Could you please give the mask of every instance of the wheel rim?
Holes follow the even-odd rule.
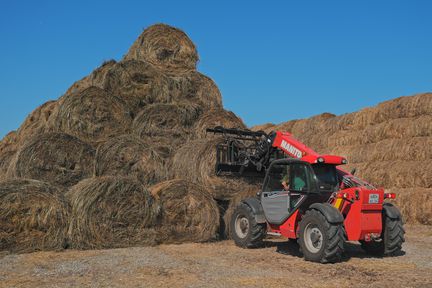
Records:
[[[315,253],[319,252],[322,247],[323,241],[323,235],[321,231],[318,227],[317,225],[311,223],[306,226],[306,227],[304,231],[304,239],[305,245],[308,250],[313,253]]]
[[[249,220],[243,215],[239,215],[236,217],[235,226],[235,231],[237,235],[241,238],[245,238],[247,235],[249,231]]]

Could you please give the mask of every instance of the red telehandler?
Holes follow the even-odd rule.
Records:
[[[226,176],[259,177],[264,178],[262,189],[253,197],[242,200],[235,210],[230,223],[230,233],[237,246],[248,248],[260,247],[267,234],[284,236],[290,239],[296,239],[306,260],[324,263],[341,261],[345,241],[359,241],[363,249],[370,254],[388,256],[397,254],[401,251],[404,240],[404,231],[401,213],[393,204],[384,202],[385,199],[395,199],[395,193],[384,193],[384,189],[379,189],[353,175],[355,171],[348,173],[339,167],[348,161],[343,157],[331,155],[321,155],[297,140],[289,133],[279,131],[268,133],[219,127],[215,127],[206,131],[224,135],[225,141],[217,146],[216,174]]]

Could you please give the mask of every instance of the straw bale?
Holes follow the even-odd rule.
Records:
[[[69,206],[62,196],[61,190],[54,186],[40,181],[24,179],[16,179],[0,182],[0,250],[6,250],[12,252],[30,252],[42,250],[56,250],[66,248],[68,244],[66,232],[69,214]]]
[[[158,227],[158,236],[159,242],[166,243],[201,242],[212,240],[216,238],[219,225],[219,211],[216,203],[204,188],[198,185],[184,180],[177,179],[159,183],[149,188],[152,194],[161,207],[161,212]]]
[[[127,106],[120,98],[111,95],[99,88],[95,87],[90,87],[82,91],[65,96],[59,104],[59,108],[53,124],[55,130],[70,134],[90,143],[93,144],[106,140],[113,136],[127,132],[129,130],[132,119]]]
[[[127,176],[134,177],[144,184],[153,184],[162,180],[166,177],[167,173],[165,170],[163,156],[158,147],[153,143],[149,141],[144,141],[133,135],[121,135],[111,139],[98,147],[95,159],[95,176],[109,175],[114,176]]]
[[[66,197],[70,201],[72,209],[68,234],[73,248],[80,249],[95,249],[150,245],[155,244],[156,235],[152,227],[155,223],[159,209],[154,203],[153,198],[148,191],[142,184],[133,178],[104,176],[106,177],[101,177],[85,179],[74,186],[66,193]]]
[[[184,32],[179,29],[163,24],[157,24],[149,27],[143,32],[133,44],[125,57],[126,61],[130,59],[147,61],[167,73],[174,73],[172,74],[184,73],[196,69],[196,65],[199,59],[195,45]]]
[[[83,179],[92,175],[95,152],[91,146],[75,137],[62,133],[46,133],[44,134],[36,135],[23,145],[17,153],[9,167],[8,174],[8,178],[27,178],[40,180],[61,186],[71,186]]]
[[[189,136],[191,131],[191,127],[201,113],[200,107],[192,103],[183,102],[179,104],[155,104],[149,105],[142,110],[133,121],[132,130],[134,134],[145,140],[151,139],[153,141],[158,142],[157,139],[164,138],[170,139],[171,145],[177,145],[185,141]]]
[[[135,115],[145,106],[152,103],[167,103],[172,101],[169,89],[169,84],[168,79],[164,74],[159,71],[152,65],[144,61],[129,60],[117,63],[107,72],[103,86],[105,90],[110,92],[113,95],[119,97],[126,102],[131,110]]]

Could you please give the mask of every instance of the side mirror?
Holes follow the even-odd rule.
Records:
[[[351,175],[354,175],[356,172],[356,168],[353,168],[351,171]]]

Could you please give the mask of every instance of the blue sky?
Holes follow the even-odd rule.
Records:
[[[155,23],[163,22],[183,29],[197,45],[200,56],[199,70],[214,79],[223,94],[225,107],[235,112],[249,125],[270,122],[276,123],[326,112],[341,114],[354,111],[393,98],[432,90],[432,1],[197,1],[12,1],[0,0],[0,137],[17,128],[33,109],[50,99],[55,99],[62,95],[72,83],[88,74],[105,60],[121,58],[145,27]]]

